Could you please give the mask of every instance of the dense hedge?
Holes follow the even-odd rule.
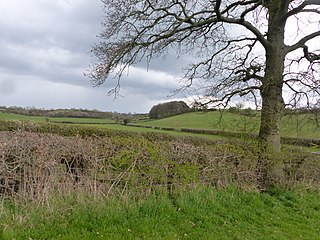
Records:
[[[73,194],[92,194],[101,197],[117,196],[123,194],[136,195],[147,195],[159,189],[169,191],[206,185],[221,187],[232,185],[247,189],[258,189],[257,165],[259,157],[259,150],[254,141],[221,140],[217,141],[211,141],[200,138],[181,138],[165,134],[151,133],[139,133],[109,130],[100,130],[96,128],[87,128],[50,124],[39,124],[15,122],[0,122],[1,129],[6,131],[0,132],[0,197],[8,197],[28,201],[38,201],[43,202],[55,192]],[[277,158],[284,162],[286,176],[282,184],[289,187],[298,185],[319,188],[320,184],[320,156],[298,151],[284,150]],[[49,131],[53,133],[43,133]]]

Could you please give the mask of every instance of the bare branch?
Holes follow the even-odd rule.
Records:
[[[320,54],[315,54],[308,51],[308,47],[306,45],[303,47],[304,57],[311,63],[312,63],[318,60],[320,60]]]
[[[223,14],[228,14],[230,10],[231,12],[233,8],[234,9],[235,9],[240,6],[244,6],[254,4],[259,4],[261,5],[263,1],[261,0],[250,0],[248,1],[238,1],[234,2],[227,6],[226,7],[223,11],[220,12]]]
[[[315,32],[306,36],[301,39],[295,44],[291,46],[288,46],[286,49],[286,53],[288,53],[294,51],[299,48],[301,48],[305,46],[306,42],[319,36],[320,36],[320,31],[316,31],[318,32]]]
[[[297,7],[288,12],[284,17],[284,19],[287,19],[292,16],[304,11],[303,9],[308,6],[311,5],[320,5],[320,1],[318,0],[305,0],[304,2]]]
[[[220,20],[226,23],[235,24],[243,26],[251,32],[256,36],[258,40],[265,48],[266,50],[269,46],[269,42],[266,39],[264,35],[255,27],[249,22],[242,19],[224,18],[223,18]]]
[[[241,89],[237,89],[228,93],[224,95],[220,98],[215,98],[217,97],[213,96],[214,98],[206,102],[205,104],[215,103],[222,104],[220,103],[224,104],[228,105],[228,104],[234,96],[238,95],[239,96],[244,96],[250,94],[251,94],[256,90],[260,90],[260,87],[258,86],[252,86],[250,87],[249,87]],[[253,95],[255,95],[254,93]]]
[[[253,11],[259,7],[260,5],[261,7],[261,1],[258,1],[258,2],[244,11],[243,12],[240,17],[240,19],[244,20],[245,16],[249,13]]]
[[[320,10],[316,9],[304,9],[299,12],[301,13],[313,13],[320,14]]]

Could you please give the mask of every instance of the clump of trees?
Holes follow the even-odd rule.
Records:
[[[172,102],[161,103],[154,106],[153,106],[149,112],[149,117],[152,119],[159,119],[168,117],[184,113],[189,112],[190,110],[189,106],[184,102],[182,101],[170,101]]]

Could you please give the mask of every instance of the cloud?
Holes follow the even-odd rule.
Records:
[[[50,108],[80,108],[97,109],[109,111],[129,112],[146,112],[158,101],[165,99],[169,95],[170,91],[177,88],[177,80],[181,73],[182,65],[190,60],[186,56],[176,60],[174,52],[169,52],[167,58],[156,58],[149,64],[142,62],[131,68],[121,82],[122,87],[120,93],[124,96],[116,99],[107,96],[108,90],[116,85],[113,78],[108,79],[105,85],[98,88],[93,88],[88,78],[82,74],[89,68],[90,63],[96,60],[90,56],[91,46],[100,40],[96,37],[102,30],[101,23],[103,19],[103,13],[100,0],[30,0],[26,1],[16,0],[0,1],[0,8],[3,12],[0,16],[0,27],[1,31],[0,38],[0,105],[32,106]]]
[[[11,81],[7,79],[8,80],[1,81],[0,84],[0,92],[1,96],[6,96],[4,97],[10,96],[14,94],[16,90],[15,82],[11,80]]]
[[[109,111],[146,113],[153,106],[155,101],[148,95],[137,93],[133,94],[125,89],[123,89],[124,98],[120,96],[116,99],[107,96],[104,88],[87,88],[82,86],[78,86],[65,83],[52,82],[27,76],[20,76],[19,81],[11,80],[0,80],[0,105],[11,106],[31,107],[51,109],[52,108],[71,108],[94,109]],[[23,80],[24,84],[16,84]],[[2,75],[0,79],[4,79]]]
[[[132,67],[127,71],[125,72],[122,78],[120,83],[125,87],[123,88],[130,89],[134,93],[141,92],[141,90],[147,94],[153,94],[159,92],[162,94],[167,94],[171,91],[179,87],[177,83],[178,77],[174,75],[164,72],[151,69],[146,69],[138,67]]]

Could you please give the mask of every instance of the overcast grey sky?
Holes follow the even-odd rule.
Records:
[[[115,100],[107,95],[107,88],[104,86],[97,88],[92,87],[90,80],[82,74],[89,68],[90,62],[94,61],[90,54],[91,46],[99,39],[95,38],[102,30],[101,23],[103,19],[103,14],[100,0],[1,0],[0,5],[0,49],[0,106],[13,106],[45,108],[78,108],[97,109],[105,111],[130,112],[148,112],[153,105],[163,101],[169,100],[170,91],[176,88],[176,79],[181,75],[181,69],[174,60],[174,58],[170,58],[171,69],[167,69],[169,59],[157,59],[157,68],[152,67],[156,65],[150,65],[149,70],[141,64],[136,68],[132,68],[122,84],[121,97]]]
[[[100,40],[96,37],[102,30],[101,23],[103,19],[102,3],[98,0],[0,0],[0,106],[13,106],[47,108],[77,108],[98,109],[104,111],[131,112],[148,112],[152,106],[160,102],[168,101],[182,96],[167,97],[171,91],[178,88],[177,81],[182,74],[181,68],[192,61],[191,56],[182,56],[178,59],[171,55],[166,58],[153,59],[150,64],[140,63],[135,67],[131,67],[126,77],[122,79],[120,96],[115,101],[113,96],[107,96],[108,89],[105,85],[94,89],[89,79],[82,74],[89,69],[90,63],[95,61],[90,54],[91,46]],[[289,43],[297,41],[297,36],[303,35],[303,31],[310,31],[311,26],[308,21],[299,27],[300,33],[296,34],[296,24],[294,19],[288,25],[287,34]],[[309,44],[312,50],[312,45],[319,45],[317,38],[313,43]],[[109,78],[106,83],[115,86]],[[319,28],[316,22],[313,27]]]

